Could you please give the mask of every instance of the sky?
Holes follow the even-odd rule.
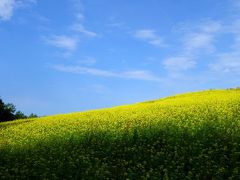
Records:
[[[27,114],[34,113],[41,115],[45,115],[83,111],[91,109],[103,108],[155,99],[180,93],[210,89],[230,88],[240,86],[240,0],[140,0],[56,0],[0,0],[0,97],[6,102],[15,104],[17,108]]]

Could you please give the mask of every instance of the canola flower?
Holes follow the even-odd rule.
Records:
[[[190,93],[164,98],[159,100],[99,110],[43,117],[38,119],[22,120],[11,122],[0,123],[0,179],[127,179],[240,179],[240,90],[213,90],[201,92]]]

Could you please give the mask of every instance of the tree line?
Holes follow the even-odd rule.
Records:
[[[38,117],[37,115],[32,113],[28,116],[26,115],[22,112],[18,110],[18,112],[15,105],[11,103],[4,103],[2,99],[0,97],[0,122],[12,121],[13,120],[19,119],[34,118]]]

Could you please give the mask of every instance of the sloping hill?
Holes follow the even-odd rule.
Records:
[[[210,179],[214,178],[221,179],[240,179],[240,90],[213,90],[179,95],[165,98],[158,100],[111,108],[84,112],[51,116],[36,119],[22,120],[4,123],[0,123],[0,179],[31,179],[35,178],[60,179],[166,179]]]

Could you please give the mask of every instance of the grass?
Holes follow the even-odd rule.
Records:
[[[0,123],[0,179],[126,179],[240,179],[240,90],[213,90],[184,94],[165,98],[158,100],[111,108],[77,113],[50,116],[34,119]]]

